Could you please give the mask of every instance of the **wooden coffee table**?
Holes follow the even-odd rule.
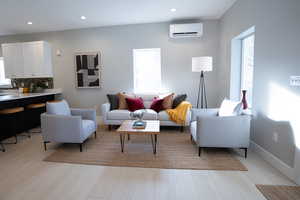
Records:
[[[160,133],[160,122],[157,120],[144,120],[146,121],[146,125],[145,129],[136,129],[132,128],[132,126],[134,122],[134,120],[125,120],[117,130],[117,134],[118,132],[120,135],[121,151],[124,152],[124,148],[125,136],[128,135],[128,140],[130,135],[150,135],[153,149],[153,153],[156,154],[157,139],[157,135],[161,134]]]

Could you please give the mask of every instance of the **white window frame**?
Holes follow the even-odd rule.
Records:
[[[153,93],[157,92],[161,90],[162,81],[161,74],[162,76],[161,61],[161,48],[144,48],[142,49],[133,49],[133,68],[134,86],[134,92],[137,93],[142,93],[146,94],[149,93]],[[159,78],[158,88],[153,88],[153,90],[148,90],[144,91],[139,88],[138,88],[137,84],[137,80],[136,75],[137,74],[136,69],[137,66],[135,58],[135,51],[152,51],[154,50],[159,52],[159,60],[160,58],[159,69],[160,67],[158,74],[154,75]]]
[[[245,68],[244,63],[245,65],[244,54],[244,41],[249,38],[252,37],[254,37],[254,42],[255,40],[255,34],[254,32],[245,36],[241,39],[241,60],[240,73],[241,71],[240,78],[240,91],[241,93],[244,88],[243,86],[244,82],[244,72]],[[246,98],[248,103],[248,107],[250,108],[252,107],[253,93],[253,80],[252,80],[251,97],[249,95],[249,90],[247,90]],[[241,95],[240,99],[240,101],[242,97]]]
[[[231,59],[230,80],[230,98],[231,100],[240,101],[242,96],[241,94],[242,86],[242,67],[243,57],[242,59],[243,53],[243,46],[242,48],[243,39],[248,37],[249,36],[254,35],[255,37],[255,26],[251,27],[232,39],[231,44]],[[248,97],[247,99],[249,104],[249,108],[251,108],[253,99],[250,99],[250,103]]]
[[[12,88],[11,81],[10,84],[1,84],[0,82],[0,88]],[[3,61],[3,64],[4,65],[4,61],[3,57],[0,57],[0,60]],[[3,66],[4,76],[5,78],[5,70],[4,66]],[[10,79],[9,78],[9,80],[10,80]]]

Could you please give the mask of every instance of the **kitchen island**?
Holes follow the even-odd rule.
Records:
[[[17,93],[17,91],[8,91],[0,93],[0,112],[5,109],[16,108],[20,108],[24,110],[18,115],[13,115],[9,116],[1,114],[0,117],[1,130],[0,137],[0,141],[17,135],[18,134],[36,127],[40,124],[40,114],[45,112],[45,107],[33,109],[28,108],[28,105],[45,103],[49,101],[57,99],[56,97],[62,94],[61,90],[52,89],[54,90],[46,90],[42,93]],[[12,127],[14,127],[15,131],[11,131]]]
[[[39,93],[26,93],[8,92],[4,92],[0,93],[0,109],[10,108],[15,107],[23,107],[30,104],[37,103],[44,103],[48,101],[54,100],[57,96],[62,94],[62,91],[59,89],[48,89],[50,90],[45,90],[45,92]]]

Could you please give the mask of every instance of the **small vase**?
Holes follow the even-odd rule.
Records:
[[[247,90],[242,90],[242,100],[243,108],[245,111],[248,107],[247,100],[246,101],[246,96]]]

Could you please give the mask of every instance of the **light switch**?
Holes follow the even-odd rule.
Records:
[[[300,84],[300,76],[290,76],[290,85],[293,86],[298,86],[299,88]]]

